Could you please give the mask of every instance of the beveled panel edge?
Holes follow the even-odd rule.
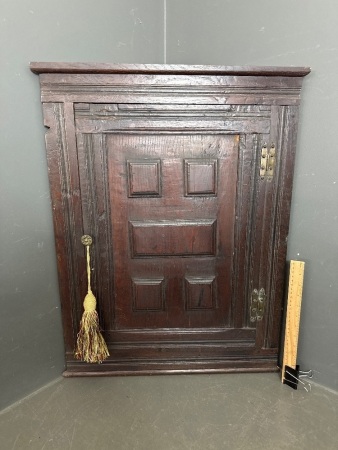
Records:
[[[38,74],[47,73],[61,73],[84,74],[112,74],[117,73],[122,74],[126,73],[141,74],[150,74],[154,73],[163,74],[218,74],[231,75],[272,76],[280,76],[303,77],[310,73],[311,69],[306,67],[262,66],[229,66],[207,65],[173,65],[151,64],[123,64],[101,63],[80,63],[58,62],[30,62],[30,70],[34,73]]]

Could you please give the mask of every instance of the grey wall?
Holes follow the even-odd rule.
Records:
[[[241,0],[183,0],[167,0],[167,63],[191,63],[241,65],[295,65],[310,66],[313,72],[306,78],[303,93],[298,151],[296,163],[292,212],[288,249],[288,258],[305,260],[306,267],[299,347],[299,360],[301,367],[314,369],[316,381],[338,391],[338,220],[338,142],[337,138],[338,120],[338,85],[337,81],[338,65],[338,4],[336,0],[256,0],[252,2]]]
[[[1,97],[0,170],[1,200],[0,257],[1,278],[0,351],[0,409],[60,375],[63,369],[63,347],[51,216],[38,78],[27,70],[29,61],[81,61],[151,63],[188,63],[238,65],[310,65],[314,71],[307,78],[304,87],[289,246],[289,258],[306,260],[306,269],[299,354],[301,366],[315,369],[315,380],[338,391],[338,334],[336,322],[338,315],[338,235],[337,230],[338,204],[338,170],[335,135],[338,113],[338,87],[333,76],[338,70],[338,34],[336,23],[338,4],[333,0],[258,0],[251,2],[244,0],[102,0],[98,2],[79,0],[53,2],[44,0],[0,0]]]
[[[0,341],[0,409],[27,394],[60,375],[64,368],[62,330],[61,326],[52,223],[44,141],[44,130],[41,109],[38,77],[29,71],[29,61],[42,61],[163,62],[163,3],[156,0],[111,0],[96,2],[88,0],[57,1],[35,0],[24,1],[0,0],[1,96],[0,146],[1,150],[0,171],[1,198],[0,259],[1,280]]]

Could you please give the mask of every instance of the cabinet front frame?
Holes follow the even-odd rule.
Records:
[[[89,374],[153,373],[276,370],[277,357],[282,305],[285,260],[289,218],[301,78],[281,77],[244,77],[176,75],[110,75],[40,74],[45,125],[48,129],[46,136],[48,166],[51,191],[66,353],[68,375]],[[155,133],[238,134],[240,138],[236,210],[235,245],[232,321],[234,325],[244,329],[242,339],[253,343],[251,354],[203,360],[192,363],[185,361],[150,363],[126,362],[112,358],[102,365],[89,365],[75,361],[73,355],[85,291],[86,282],[84,253],[80,238],[84,234],[95,234],[101,225],[96,224],[95,211],[84,210],[87,203],[81,197],[88,187],[84,186],[79,174],[79,161],[90,171],[99,169],[91,166],[83,146],[84,141],[96,142],[96,150],[99,154],[99,168],[105,166],[104,137],[108,133]],[[109,298],[114,287],[101,287],[94,275],[93,286],[105,300],[99,310],[103,328],[107,330],[108,343],[116,343],[117,352],[135,344],[156,338],[156,333],[137,332],[123,333],[114,331],[110,320],[112,313]],[[261,179],[259,175],[260,151],[264,143],[276,145],[277,159],[273,180]],[[268,299],[263,321],[250,323],[249,311],[251,290],[264,288]],[[97,113],[97,103],[113,106],[102,119]],[[240,295],[244,297],[243,308],[236,308],[236,298]],[[94,247],[93,260],[99,263],[100,257]],[[109,271],[112,264],[106,261],[102,270]],[[215,340],[221,337],[220,331],[216,329],[213,335]],[[186,332],[187,341],[193,339],[193,333]],[[109,233],[101,231],[109,242]],[[226,332],[222,338],[226,343]],[[168,332],[168,342],[172,338]]]

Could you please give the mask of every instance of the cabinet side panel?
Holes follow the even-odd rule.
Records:
[[[81,312],[79,306],[79,299],[85,295],[86,279],[78,275],[85,272],[83,257],[83,245],[77,242],[76,236],[82,235],[81,206],[79,201],[80,193],[78,179],[78,167],[73,116],[73,104],[49,103],[43,105],[45,127],[49,128],[45,136],[47,155],[50,187],[51,193],[58,271],[66,352],[73,351],[75,344],[77,328]]]
[[[299,108],[296,106],[286,106],[281,108],[274,108],[277,115],[276,140],[277,146],[280,150],[278,178],[275,205],[275,214],[274,227],[272,231],[273,239],[271,246],[273,251],[272,255],[271,274],[270,295],[275,299],[273,305],[269,311],[269,317],[268,326],[266,330],[265,343],[266,348],[278,347],[280,330],[282,305],[284,289],[286,264],[287,240],[289,229],[294,163],[296,149],[297,131]]]

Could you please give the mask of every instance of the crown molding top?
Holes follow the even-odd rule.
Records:
[[[268,66],[264,67],[254,66],[225,66],[203,65],[183,65],[139,64],[122,64],[100,63],[77,63],[55,62],[31,62],[30,67],[31,71],[37,74],[50,73],[77,74],[174,74],[188,74],[211,75],[227,75],[250,76],[271,76],[304,77],[312,70],[308,67],[280,67]]]

